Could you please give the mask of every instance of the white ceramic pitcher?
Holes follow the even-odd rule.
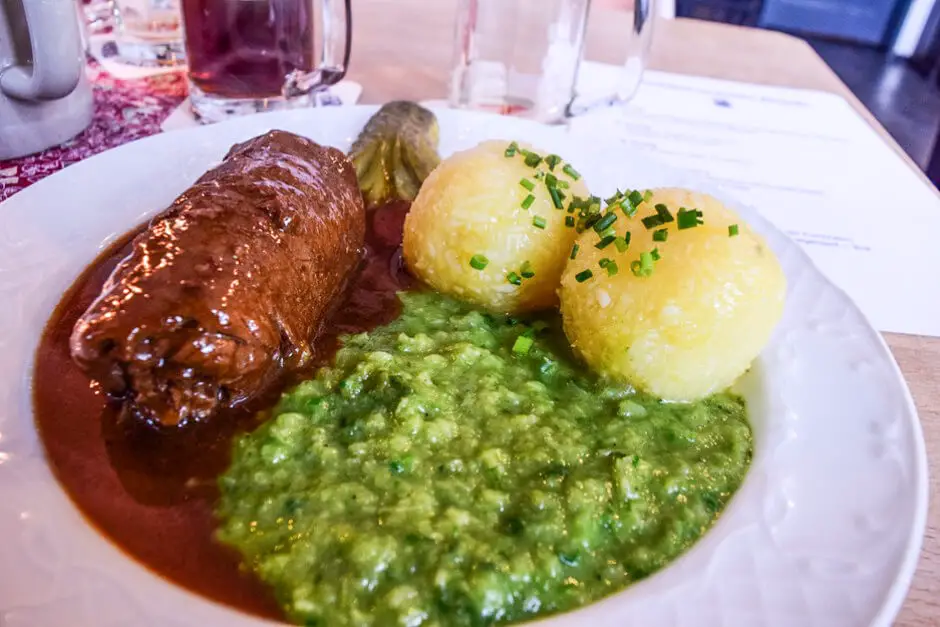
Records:
[[[91,120],[93,111],[92,91],[84,73],[85,61],[74,0],[0,0],[0,160],[34,153],[59,144],[73,137],[87,127]]]

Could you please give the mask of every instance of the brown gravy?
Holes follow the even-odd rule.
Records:
[[[237,553],[215,542],[213,507],[217,496],[216,478],[228,465],[232,435],[257,426],[257,412],[273,405],[284,388],[311,373],[302,373],[250,406],[221,417],[197,431],[168,435],[119,421],[118,407],[96,389],[71,359],[68,342],[73,325],[98,294],[112,269],[127,253],[134,231],[102,253],[78,278],[59,303],[46,326],[37,350],[33,384],[34,418],[50,464],[60,484],[89,521],[120,548],[153,571],[191,591],[259,616],[281,619],[282,615],[270,592],[251,575],[240,570]],[[330,318],[316,342],[317,364],[327,363],[334,355],[340,334],[365,331],[390,321],[400,312],[396,292],[411,287],[412,279],[404,272],[400,250],[403,221],[410,204],[396,201],[369,213],[363,264],[349,287],[345,299]]]

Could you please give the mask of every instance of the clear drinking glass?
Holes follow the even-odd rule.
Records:
[[[525,117],[547,123],[557,123],[578,112],[573,107],[578,70],[583,53],[586,26],[591,0],[459,0],[457,20],[454,70],[451,79],[450,104],[455,107],[486,110]],[[631,31],[622,35],[630,39],[622,82],[606,101],[630,99],[637,86],[645,63],[652,24],[652,0],[635,0],[623,3],[633,14]]]
[[[203,122],[213,122],[235,115],[261,111],[316,105],[315,93],[343,79],[349,61],[351,42],[351,0],[183,0],[184,29],[189,71],[190,98],[195,116]]]
[[[114,34],[119,58],[126,63],[143,66],[166,66],[179,65],[186,62],[183,44],[179,0],[112,0],[114,12]]]

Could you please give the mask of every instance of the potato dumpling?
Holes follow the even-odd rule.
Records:
[[[623,380],[663,399],[691,401],[725,389],[744,373],[766,343],[782,313],[786,287],[784,274],[772,250],[733,212],[712,196],[681,189],[653,189],[632,219],[616,208],[617,219],[612,226],[619,237],[630,231],[630,243],[624,251],[622,239],[598,249],[599,235],[591,228],[578,237],[578,254],[567,266],[561,279],[560,297],[565,332],[575,351],[597,372]],[[650,229],[641,220],[659,214],[672,219]],[[684,210],[700,210],[700,218]],[[678,228],[689,222],[698,223],[690,228]]]
[[[558,282],[577,232],[565,224],[567,212],[556,207],[549,188],[554,185],[561,204],[566,207],[573,195],[585,198],[590,194],[579,174],[558,157],[525,145],[510,150],[511,141],[487,141],[471,149],[454,154],[437,166],[423,184],[405,221],[403,244],[405,260],[412,272],[435,289],[498,312],[516,313],[536,310],[556,305]]]

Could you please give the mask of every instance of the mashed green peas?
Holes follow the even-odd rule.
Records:
[[[485,625],[510,622],[575,608],[616,591],[666,565],[704,534],[742,481],[752,456],[752,439],[742,399],[728,393],[693,404],[666,404],[594,377],[574,359],[554,317],[523,321],[487,314],[435,293],[403,294],[404,310],[398,321],[369,333],[347,337],[333,365],[285,395],[267,424],[236,442],[232,465],[220,481],[219,538],[242,553],[245,564],[273,588],[289,619],[305,625]]]

